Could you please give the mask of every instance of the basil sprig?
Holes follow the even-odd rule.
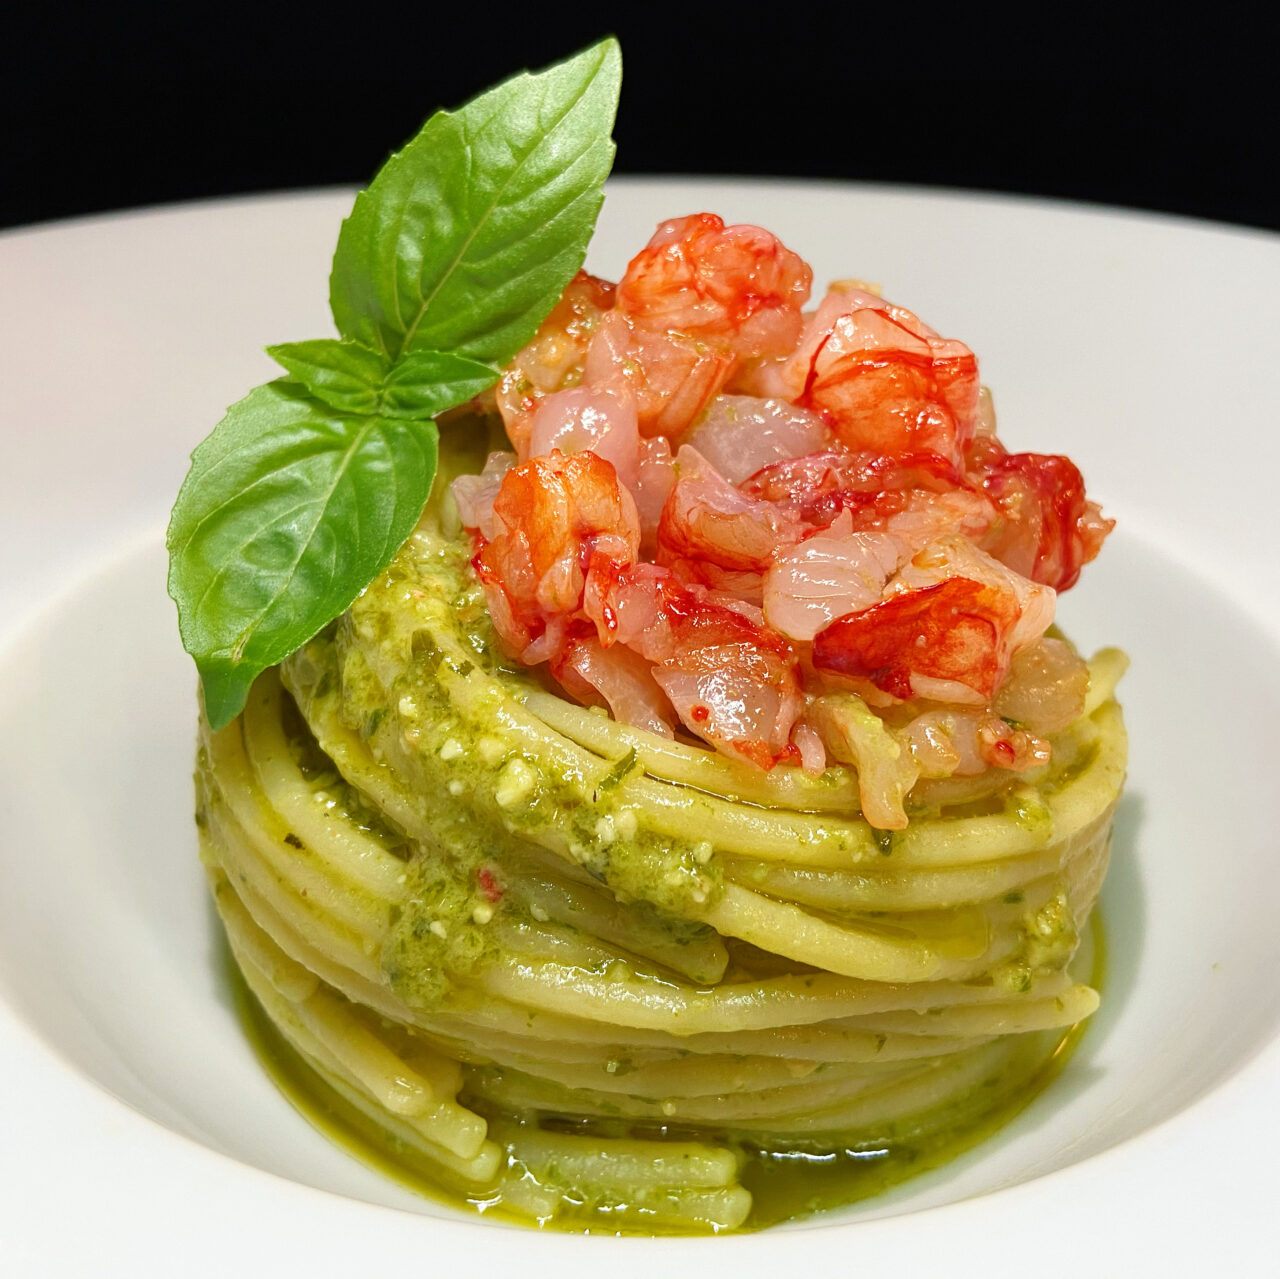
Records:
[[[330,306],[340,336],[268,348],[288,375],[258,388],[236,404],[195,451],[168,526],[169,592],[177,605],[183,644],[198,664],[209,722],[220,729],[242,710],[252,681],[341,614],[392,558],[420,517],[435,477],[438,435],[433,417],[479,394],[534,333],[584,260],[614,154],[611,134],[621,79],[620,51],[610,38],[541,73],[517,75],[452,113],[438,111],[359,196],[340,233],[330,280]]]

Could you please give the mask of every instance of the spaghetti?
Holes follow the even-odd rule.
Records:
[[[1110,650],[1092,661],[1087,710],[1053,739],[1053,761],[1037,773],[986,777],[984,789],[920,808],[904,832],[879,832],[856,816],[856,779],[839,767],[814,780],[793,769],[767,772],[623,725],[557,696],[501,655],[464,548],[445,530],[437,503],[398,557],[335,628],[257,682],[243,717],[201,739],[198,781],[203,853],[237,964],[263,1010],[310,1071],[452,1194],[528,1217],[656,1230],[728,1230],[754,1220],[740,1171],[749,1156],[903,1149],[964,1127],[1026,1090],[1069,1028],[1094,1010],[1098,995],[1065,971],[1105,873],[1112,815],[1123,779],[1125,736],[1111,691],[1124,663]]]

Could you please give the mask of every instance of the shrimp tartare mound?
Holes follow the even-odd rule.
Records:
[[[972,352],[859,281],[836,281],[810,312],[811,268],[769,232],[702,213],[664,222],[616,285],[580,272],[533,340],[504,372],[495,399],[514,452],[494,452],[480,475],[456,479],[453,491],[498,636],[513,658],[546,669],[577,702],[605,706],[617,721],[669,737],[687,735],[765,770],[786,762],[818,777],[832,761],[857,766],[863,815],[874,827],[893,830],[908,826],[907,797],[917,781],[1032,769],[1049,762],[1049,737],[1081,714],[1088,682],[1085,664],[1063,640],[1049,636],[1057,592],[1070,588],[1111,529],[1068,458],[1005,450]]]

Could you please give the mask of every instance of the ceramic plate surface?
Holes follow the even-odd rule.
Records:
[[[1048,1276],[1276,1276],[1275,1205],[1280,1189],[1280,852],[1273,798],[1280,767],[1280,517],[1274,504],[1280,461],[1280,239],[1189,222],[1009,199],[815,184],[633,180],[613,183],[589,265],[614,279],[659,219],[704,208],[767,226],[814,265],[816,280],[861,275],[976,351],[1010,448],[1070,454],[1119,528],[1059,610],[1063,626],[1085,649],[1116,642],[1134,658],[1121,692],[1132,735],[1131,775],[1103,906],[1112,956],[1102,1009],[1065,1074],[995,1141],[879,1201],[763,1235],[691,1240],[614,1239],[533,1232],[457,1216],[382,1179],[315,1134],[274,1090],[245,1043],[229,1001],[191,824],[195,678],[164,591],[163,528],[191,448],[246,389],[273,376],[263,345],[328,334],[327,265],[350,193],[317,193],[164,209],[0,236],[0,1080],[0,1275],[328,1276],[473,1270],[524,1276],[645,1276],[705,1264],[738,1276],[793,1274]]]

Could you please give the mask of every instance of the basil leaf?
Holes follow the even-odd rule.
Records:
[[[282,660],[342,612],[390,560],[419,519],[436,467],[437,433],[433,422],[389,421],[341,413],[320,402],[295,382],[279,381],[258,388],[234,406],[193,455],[191,470],[177,498],[167,537],[170,554],[169,592],[177,604],[184,646],[195,658],[203,683],[207,714],[214,729],[224,726],[242,709],[250,684],[263,669]]]
[[[330,303],[340,334],[395,358],[406,352],[426,349],[455,352],[493,363],[505,363],[528,341],[583,262],[615,151],[610,136],[620,87],[621,59],[617,41],[608,39],[539,74],[522,74],[490,90],[454,113],[438,112],[405,148],[390,159],[357,201],[341,231],[330,281]]]
[[[385,417],[415,419],[431,417],[473,398],[496,381],[498,374],[487,365],[460,355],[436,351],[424,350],[411,353],[397,360],[386,376],[381,394],[380,411]]]
[[[493,383],[499,375],[487,365],[463,356],[437,351],[414,351],[389,366],[384,356],[352,341],[318,340],[267,347],[267,353],[280,364],[319,401],[342,412],[405,419],[431,418],[474,397]]]
[[[197,659],[210,723],[221,728],[242,710],[251,681],[339,615],[392,557],[420,516],[436,475],[438,435],[432,417],[477,395],[499,376],[491,365],[503,364],[531,337],[583,261],[614,152],[610,137],[621,77],[617,42],[608,39],[544,73],[516,77],[452,114],[438,113],[359,197],[341,232],[331,278],[331,304],[341,337],[268,348],[292,377],[259,388],[234,406],[196,452],[171,518],[169,590],[178,607],[184,647]]]
[[[318,339],[268,347],[266,352],[323,403],[345,412],[370,414],[378,412],[379,394],[388,363],[382,354],[354,342],[331,339]]]

